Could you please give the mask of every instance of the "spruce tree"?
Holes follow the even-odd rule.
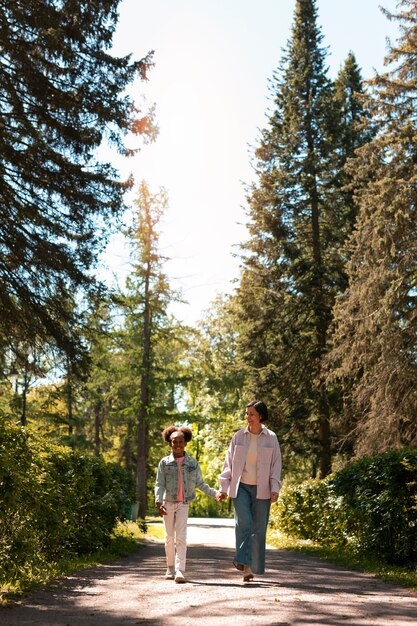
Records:
[[[130,154],[123,144],[125,134],[146,131],[146,121],[138,119],[139,113],[125,90],[137,76],[145,78],[150,56],[133,63],[129,57],[116,57],[109,52],[117,20],[118,0],[3,0],[0,16],[0,109],[0,337],[9,338],[16,334],[47,339],[73,355],[77,350],[77,335],[71,332],[76,312],[66,309],[65,300],[79,289],[90,290],[94,283],[91,272],[97,253],[103,247],[110,222],[122,209],[125,185],[120,182],[113,167],[98,160],[96,150],[105,138],[123,154]]]
[[[371,125],[366,123],[370,121],[370,113],[360,69],[357,63],[354,53],[350,51],[334,82],[334,96],[336,108],[336,122],[334,135],[336,160],[335,165],[335,180],[333,202],[338,208],[332,212],[333,222],[331,222],[330,229],[336,238],[334,244],[338,266],[335,275],[341,279],[339,289],[344,290],[347,285],[347,278],[344,266],[348,257],[346,247],[347,242],[355,224],[358,208],[355,200],[351,174],[346,166],[349,160],[354,157],[357,149],[369,141],[374,134]],[[344,253],[340,254],[340,247],[345,248]]]
[[[343,123],[343,108],[352,98],[341,77],[336,91],[327,76],[326,51],[322,45],[323,37],[317,23],[316,0],[297,0],[291,39],[272,83],[274,109],[256,151],[256,171],[258,179],[249,194],[249,241],[246,245],[240,284],[237,293],[240,310],[242,356],[250,368],[248,390],[273,405],[281,419],[283,439],[296,452],[307,454],[312,460],[312,472],[325,476],[331,469],[331,442],[330,423],[333,399],[326,386],[322,370],[335,296],[344,284],[342,245],[349,229],[346,218],[354,209],[346,206],[342,193],[341,167],[356,141],[349,136],[357,117],[356,109]],[[343,79],[359,83],[353,57]],[[343,131],[353,145],[351,149],[343,138]]]
[[[137,499],[139,503],[139,517],[144,519],[147,511],[148,490],[148,461],[150,444],[149,439],[150,432],[154,432],[156,416],[159,424],[161,419],[168,413],[168,407],[163,405],[166,397],[161,400],[161,388],[164,383],[157,379],[167,377],[169,360],[165,363],[158,363],[158,355],[174,334],[173,323],[168,314],[168,306],[175,296],[169,285],[163,266],[167,259],[159,252],[160,222],[167,206],[167,197],[163,188],[156,194],[151,193],[145,181],[140,184],[135,204],[137,211],[132,224],[128,231],[128,235],[131,246],[133,267],[126,284],[126,291],[121,301],[125,317],[123,333],[124,343],[124,360],[129,376],[130,390],[126,390],[131,399],[125,409],[129,414],[126,442],[134,460],[136,473]],[[136,433],[136,440],[132,446],[132,433]],[[164,382],[169,386],[169,380]]]
[[[357,156],[350,164],[359,212],[351,243],[351,260],[348,266],[349,287],[338,300],[335,309],[334,347],[328,359],[332,370],[330,379],[342,381],[345,398],[345,408],[341,425],[342,434],[353,450],[359,455],[417,443],[417,396],[415,385],[417,373],[416,355],[417,349],[416,324],[417,197],[416,193],[417,165],[416,151],[417,133],[415,110],[417,79],[417,65],[414,51],[417,45],[417,0],[402,0],[398,5],[398,16],[386,15],[400,22],[401,36],[386,56],[387,71],[371,79],[372,94],[371,109],[373,116],[370,125],[376,134],[370,143],[360,149]]]

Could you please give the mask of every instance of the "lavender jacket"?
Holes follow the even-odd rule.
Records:
[[[279,493],[281,486],[280,478],[281,472],[281,453],[277,437],[273,431],[263,427],[258,439],[257,476],[257,490],[256,497],[259,499],[270,499],[272,491]],[[220,491],[227,493],[232,498],[236,498],[238,488],[245,463],[249,445],[250,435],[247,427],[236,432],[232,439],[227,452],[222,472],[220,475]]]

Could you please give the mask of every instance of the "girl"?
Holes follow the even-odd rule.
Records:
[[[197,488],[213,498],[217,498],[219,494],[205,483],[197,460],[187,454],[184,449],[192,437],[191,429],[187,427],[177,427],[172,425],[165,428],[162,434],[162,439],[171,447],[171,454],[161,459],[158,466],[155,489],[155,496],[156,504],[159,514],[163,516],[165,531],[165,549],[167,564],[166,578],[175,579],[175,583],[185,583],[184,573],[186,566],[186,539],[189,502],[195,500],[195,489]]]

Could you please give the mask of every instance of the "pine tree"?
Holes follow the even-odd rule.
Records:
[[[159,251],[159,235],[160,222],[167,205],[167,197],[163,188],[156,194],[151,193],[145,181],[139,185],[138,197],[135,203],[138,212],[128,233],[132,248],[133,269],[127,280],[126,293],[123,302],[125,317],[126,356],[128,360],[128,370],[134,374],[134,379],[130,378],[130,385],[133,392],[127,442],[130,446],[132,432],[136,432],[136,445],[129,448],[135,460],[137,495],[139,506],[139,518],[145,518],[147,508],[149,436],[155,412],[159,413],[159,419],[167,414],[167,406],[164,411],[157,403],[158,393],[158,351],[173,331],[167,308],[175,296],[169,286],[168,280],[163,270],[166,259]]]
[[[353,220],[351,204],[346,207],[340,170],[348,154],[356,144],[355,134],[350,135],[357,116],[356,109],[344,114],[343,106],[352,105],[353,96],[347,89],[347,83],[361,84],[353,56],[335,90],[327,76],[326,52],[322,45],[323,37],[317,23],[316,0],[297,0],[291,40],[273,82],[274,109],[256,151],[256,170],[258,178],[249,195],[249,241],[246,245],[240,284],[237,294],[240,310],[242,356],[252,369],[249,391],[274,405],[283,422],[284,439],[294,451],[310,455],[315,473],[317,458],[321,477],[327,475],[331,468],[331,446],[330,423],[333,399],[329,393],[322,372],[322,363],[327,350],[328,333],[335,296],[344,284],[344,259],[341,247]]]
[[[354,157],[357,149],[369,142],[373,135],[372,125],[366,123],[370,121],[370,113],[367,103],[361,72],[354,54],[350,51],[334,82],[334,96],[336,107],[335,150],[337,158],[335,165],[336,174],[333,201],[338,208],[331,213],[333,220],[329,229],[335,237],[334,246],[337,265],[335,276],[340,278],[339,290],[344,291],[347,285],[347,279],[345,265],[348,255],[346,244],[355,224],[358,208],[355,200],[351,174],[345,166],[349,160]],[[341,254],[341,246],[345,251]]]
[[[387,71],[371,80],[372,92],[371,111],[375,136],[371,142],[360,149],[357,158],[351,161],[349,170],[352,177],[359,209],[357,224],[351,240],[351,260],[348,266],[349,287],[338,300],[335,310],[334,348],[328,358],[332,369],[331,379],[342,381],[346,400],[342,433],[347,443],[359,455],[417,443],[416,429],[417,397],[415,386],[416,374],[416,312],[417,206],[416,184],[417,176],[417,131],[415,111],[417,79],[415,50],[417,45],[417,1],[403,0],[398,5],[398,16],[402,35],[386,57]]]
[[[77,335],[70,332],[72,317],[65,305],[66,298],[81,288],[88,290],[94,287],[91,272],[97,253],[103,247],[110,220],[122,210],[125,185],[118,181],[116,172],[110,165],[96,160],[96,150],[105,139],[127,156],[130,152],[122,145],[126,133],[147,132],[146,118],[138,119],[139,113],[124,90],[138,75],[145,79],[151,56],[134,63],[128,57],[114,57],[109,51],[117,20],[118,0],[28,0],[24,1],[3,0],[0,17],[0,109],[0,336],[7,338],[17,333],[49,340],[73,355],[77,350]]]

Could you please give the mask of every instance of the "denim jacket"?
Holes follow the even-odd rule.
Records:
[[[172,501],[176,501],[178,496],[178,465],[173,454],[171,454],[161,459],[158,466],[155,488],[155,502],[161,502],[165,500]],[[196,459],[185,453],[184,460],[181,466],[184,501],[186,503],[195,500],[196,496],[195,492],[196,488],[215,499],[217,491],[205,483],[200,467]]]
[[[267,428],[263,427],[258,439],[257,474],[257,492],[256,497],[259,499],[269,499],[272,491],[279,493],[281,486],[280,478],[281,470],[281,454],[279,444],[275,433]],[[227,453],[222,472],[220,476],[220,491],[227,493],[232,498],[236,498],[238,489],[245,463],[248,450],[250,437],[248,427],[240,430],[233,436]]]

